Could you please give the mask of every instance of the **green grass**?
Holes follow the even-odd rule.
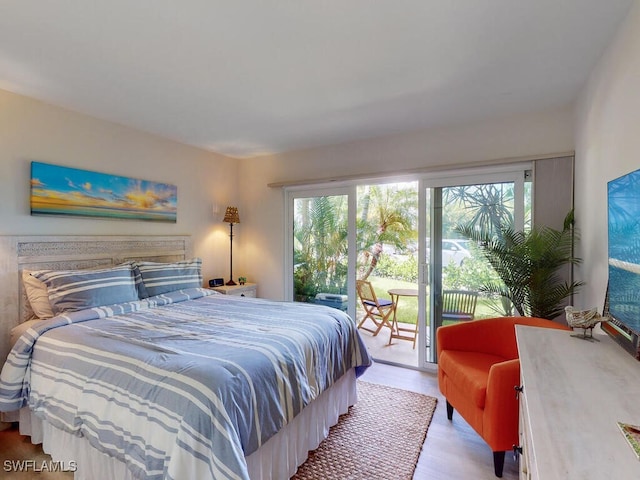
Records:
[[[390,299],[390,295],[388,294],[388,290],[396,288],[408,288],[417,289],[417,284],[400,280],[371,276],[369,280],[374,288],[379,299]],[[416,324],[418,312],[418,297],[400,297],[397,309],[397,318],[399,322],[411,324]],[[476,319],[483,318],[491,318],[499,315],[495,308],[496,302],[494,300],[480,296],[476,308]]]
[[[417,284],[400,280],[396,280],[387,278],[375,277],[371,276],[369,279],[379,299],[390,299],[390,295],[388,294],[388,290],[396,288],[408,288],[417,289]],[[403,323],[416,324],[418,312],[418,297],[400,297],[396,312],[398,321]]]

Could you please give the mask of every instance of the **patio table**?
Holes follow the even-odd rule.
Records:
[[[398,323],[396,313],[400,297],[418,297],[419,293],[417,289],[401,288],[388,289],[388,292],[394,304],[393,310],[392,327],[389,342],[390,346],[394,338],[412,341],[414,350],[416,345],[418,321],[414,327],[406,327],[404,326],[400,327]]]

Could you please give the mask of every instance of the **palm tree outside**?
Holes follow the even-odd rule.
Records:
[[[357,187],[356,239],[357,249],[356,265],[357,278],[371,281],[379,296],[386,299],[390,288],[416,288],[418,281],[418,182],[400,182],[387,184],[364,185]],[[294,291],[296,301],[313,302],[318,293],[347,294],[347,196],[336,195],[296,199],[294,209]],[[443,238],[461,239],[466,237],[455,227],[461,223],[472,225],[474,229],[489,232],[499,231],[500,226],[513,223],[513,189],[508,183],[489,184],[442,188],[445,207],[442,212]],[[468,258],[463,262],[443,263],[443,288],[483,291],[482,286],[499,281],[499,277],[477,247],[471,241]],[[486,296],[479,299],[477,310],[478,318],[494,316],[501,311],[501,303],[492,292],[487,291]],[[417,299],[403,299],[403,308],[398,313],[404,323],[416,323]]]

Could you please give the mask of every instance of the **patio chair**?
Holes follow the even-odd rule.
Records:
[[[478,292],[474,291],[458,290],[444,290],[442,297],[442,318],[443,322],[446,320],[459,322],[460,321],[469,321],[474,319],[478,296]]]
[[[378,299],[374,290],[370,282],[363,280],[356,280],[356,284],[357,292],[362,304],[365,314],[359,323],[357,328],[369,331],[375,336],[379,333],[384,325],[393,330],[393,327],[390,318],[394,311],[394,302],[387,299]],[[368,318],[375,324],[375,329],[363,326]]]

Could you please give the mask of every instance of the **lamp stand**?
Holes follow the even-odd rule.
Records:
[[[234,283],[232,270],[233,266],[233,254],[232,250],[233,232],[233,223],[230,223],[230,236],[229,234],[230,240],[230,280],[225,284],[228,286],[232,286],[237,285],[236,283],[235,281]]]

